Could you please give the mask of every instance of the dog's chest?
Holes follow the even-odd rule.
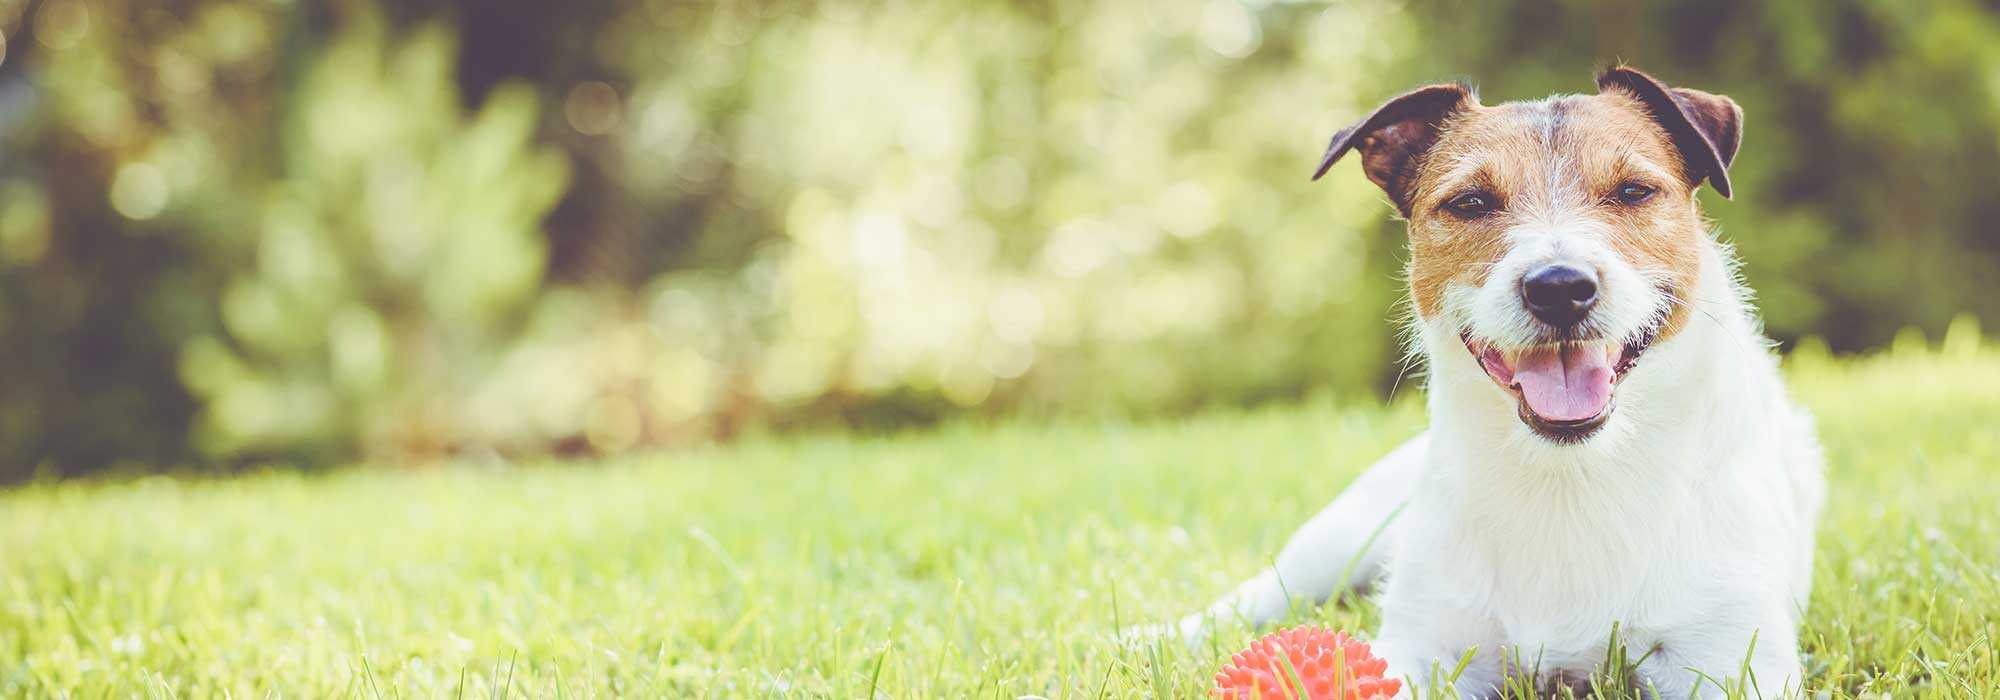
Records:
[[[1659,496],[1646,509],[1635,503],[1614,506],[1600,500],[1583,509],[1545,503],[1529,516],[1467,522],[1462,541],[1468,547],[1457,560],[1467,574],[1460,581],[1482,587],[1480,608],[1492,616],[1490,648],[1517,650],[1521,662],[1551,678],[1586,679],[1603,665],[1615,634],[1635,658],[1656,643],[1652,631],[1678,628],[1698,619],[1714,584],[1718,552],[1706,544],[1707,528],[1700,522],[1698,501]]]

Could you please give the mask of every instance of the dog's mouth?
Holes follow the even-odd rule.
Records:
[[[1660,328],[1656,322],[1628,341],[1579,339],[1504,350],[1464,332],[1460,337],[1491,380],[1517,399],[1517,413],[1524,424],[1543,437],[1559,443],[1577,443],[1589,438],[1602,428],[1614,410],[1616,387],[1656,339]]]

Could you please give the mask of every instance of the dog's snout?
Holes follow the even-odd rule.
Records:
[[[1598,279],[1594,272],[1568,264],[1551,264],[1532,270],[1522,278],[1521,291],[1524,305],[1538,319],[1556,328],[1569,328],[1581,321],[1597,301]]]

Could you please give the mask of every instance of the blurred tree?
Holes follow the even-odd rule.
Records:
[[[466,419],[453,400],[490,370],[488,357],[507,346],[524,325],[541,289],[546,247],[539,224],[566,186],[566,160],[531,142],[539,112],[534,94],[517,85],[496,88],[473,119],[461,119],[452,74],[452,39],[432,28],[395,43],[372,18],[361,17],[324,50],[300,81],[295,108],[283,121],[280,167],[263,200],[253,263],[231,277],[221,296],[223,332],[192,339],[183,357],[183,379],[206,404],[198,440],[205,453],[340,456],[359,439],[405,454],[430,454],[453,445]]]

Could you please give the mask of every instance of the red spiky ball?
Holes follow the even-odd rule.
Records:
[[[1251,644],[1250,648],[1234,655],[1216,676],[1211,695],[1226,700],[1389,700],[1401,687],[1401,680],[1383,677],[1387,667],[1386,660],[1373,656],[1368,645],[1345,634],[1316,627],[1300,627],[1269,634]],[[1293,671],[1308,696],[1301,698],[1294,695]],[[1291,671],[1287,670],[1280,658],[1290,662]]]

